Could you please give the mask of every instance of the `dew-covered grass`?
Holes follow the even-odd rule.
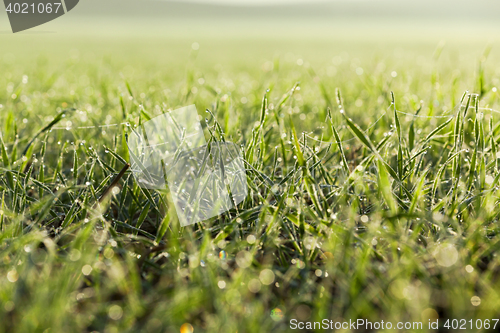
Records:
[[[292,51],[228,66],[203,60],[203,45],[188,43],[179,66],[158,66],[121,54],[121,63],[84,49],[64,50],[68,56],[63,62],[36,56],[30,65],[9,54],[0,59],[0,332],[288,332],[290,318],[302,321],[365,319],[373,321],[423,321],[425,329],[428,319],[494,319],[500,315],[499,204],[499,155],[500,128],[499,97],[500,73],[487,48],[464,60],[441,45],[433,52],[414,53],[394,48],[360,57],[338,49],[315,61]],[[246,160],[249,194],[242,204],[218,218],[182,228],[166,212],[164,193],[140,188],[125,165],[129,160],[126,138],[131,129],[154,116],[190,104],[196,104],[200,115],[217,136],[240,145]]]

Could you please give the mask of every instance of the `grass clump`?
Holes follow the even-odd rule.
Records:
[[[289,320],[320,321],[325,318],[337,321],[362,318],[372,321],[422,321],[425,328],[429,319],[497,319],[500,310],[499,283],[498,166],[499,116],[494,109],[498,96],[483,67],[478,80],[457,77],[450,89],[439,85],[439,78],[451,75],[437,70],[428,78],[421,74],[420,81],[428,79],[432,84],[415,83],[409,77],[379,70],[376,63],[354,73],[348,63],[335,70],[346,79],[331,79],[324,70],[285,62],[263,74],[215,72],[189,66],[187,78],[178,82],[160,74],[136,80],[117,79],[118,69],[105,62],[73,68],[79,76],[62,73],[48,82],[43,74],[29,73],[29,83],[15,82],[16,68],[4,68],[9,74],[0,80],[1,121],[0,216],[0,332],[177,332],[181,329],[211,332],[264,332],[289,330]],[[126,165],[129,160],[125,136],[136,126],[160,113],[196,102],[210,130],[242,147],[248,178],[249,195],[238,208],[211,220],[182,228],[170,220],[161,192],[139,188]],[[467,92],[455,97],[459,80],[480,88],[477,94]]]

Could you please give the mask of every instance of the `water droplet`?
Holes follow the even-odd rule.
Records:
[[[194,331],[193,327],[192,325],[188,323],[184,323],[181,327],[180,329],[180,333],[193,333]]]
[[[277,308],[276,308],[271,311],[271,318],[275,321],[281,321],[283,318],[283,313],[281,309]]]
[[[219,258],[222,260],[226,260],[227,256],[226,252],[223,250],[219,252]]]

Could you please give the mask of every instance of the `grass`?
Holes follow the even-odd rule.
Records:
[[[463,62],[442,63],[439,48],[434,57],[423,58],[416,70],[410,57],[392,59],[354,58],[345,52],[324,66],[290,54],[240,69],[197,65],[194,50],[186,68],[170,72],[140,63],[141,74],[119,76],[123,68],[105,58],[85,62],[76,58],[54,65],[40,57],[35,66],[20,67],[13,58],[0,64],[1,173],[0,178],[0,332],[253,332],[288,331],[290,318],[305,321],[364,319],[372,321],[421,321],[426,326],[429,319],[489,319],[500,318],[498,197],[500,124],[498,112],[498,74],[487,61],[487,52],[470,66],[479,68],[476,75],[467,70],[457,71]],[[209,129],[242,146],[246,162],[250,195],[235,210],[194,226],[179,227],[167,212],[161,192],[139,188],[126,165],[129,160],[125,137],[134,126],[158,114],[195,102]]]

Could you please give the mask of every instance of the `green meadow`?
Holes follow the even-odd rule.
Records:
[[[68,18],[14,36],[4,24],[0,44],[0,332],[240,332],[289,332],[292,318],[299,322],[366,320],[374,322],[423,322],[423,329],[407,332],[430,332],[427,322],[439,320],[441,331],[453,331],[451,319],[465,319],[468,331],[492,331],[500,313],[499,203],[500,157],[500,47],[497,26],[479,22],[471,28],[453,20],[444,28],[421,21],[338,20],[334,22],[279,20],[273,23],[248,20],[226,22],[130,19],[136,29],[113,17],[104,24],[98,19]],[[244,157],[249,195],[234,209],[202,223],[181,227],[169,211],[167,194],[139,187],[127,165],[130,160],[126,141],[133,128],[157,115],[194,103],[213,141],[229,140],[240,146]]]

